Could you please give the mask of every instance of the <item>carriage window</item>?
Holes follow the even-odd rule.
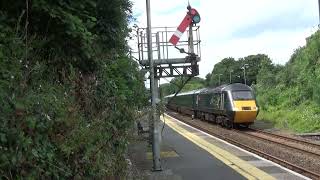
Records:
[[[216,107],[220,109],[221,100],[220,96],[217,96],[217,102]]]
[[[253,95],[251,91],[234,91],[233,90],[232,95],[233,100],[248,100],[253,99]]]
[[[230,102],[228,98],[228,95],[225,91],[224,94],[224,109],[228,109]]]
[[[218,108],[220,107],[220,94],[212,94],[211,98],[209,103],[211,103],[209,104],[213,106],[211,107]]]

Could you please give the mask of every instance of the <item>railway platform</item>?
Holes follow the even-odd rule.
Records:
[[[147,148],[147,141],[138,142],[132,145],[129,151],[132,161],[143,174],[143,179],[184,179],[189,180],[200,179],[268,179],[309,179],[305,177],[280,166],[251,153],[241,149],[222,140],[216,138],[179,121],[169,115],[165,115],[162,119],[164,126],[162,133],[161,155],[162,171],[158,172],[152,172],[152,157],[151,148]]]

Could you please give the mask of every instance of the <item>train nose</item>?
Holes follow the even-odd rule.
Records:
[[[254,100],[244,100],[240,101],[234,101],[234,113],[235,111],[234,122],[237,123],[249,123],[254,122],[254,121],[256,118],[258,109]]]

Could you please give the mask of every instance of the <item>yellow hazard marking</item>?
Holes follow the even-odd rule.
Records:
[[[208,152],[216,158],[218,159],[236,171],[243,176],[248,179],[275,179],[275,178],[263,171],[259,169],[245,161],[234,155],[222,149],[192,133],[183,128],[171,119],[170,117],[166,116],[165,119],[166,124],[174,130],[192,142]]]
[[[256,110],[254,111],[236,111],[235,113],[234,122],[237,123],[250,123],[254,122],[254,119],[255,121],[257,115],[257,111]]]
[[[174,151],[161,151],[160,153],[160,157],[163,158],[169,158],[178,157],[178,154]],[[152,152],[147,152],[146,155],[148,160],[149,160],[153,159],[152,154]]]

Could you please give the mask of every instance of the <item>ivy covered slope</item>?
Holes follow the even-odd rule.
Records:
[[[311,132],[320,130],[320,51],[320,33],[319,31],[308,38],[306,46],[300,48],[295,51],[288,63],[284,66],[279,66],[265,65],[260,71],[257,77],[258,81],[256,88],[260,110],[259,118],[274,121],[277,126],[291,129],[298,132]]]
[[[126,56],[127,52],[128,23],[131,18],[131,3],[127,0],[79,0],[75,1],[61,0],[28,0],[28,10],[26,1],[0,1],[0,134],[0,177],[6,179],[34,178],[38,179],[57,178],[63,179],[91,177],[102,178],[108,176],[120,176],[125,168],[124,154],[127,148],[128,130],[132,126],[135,110],[143,105],[145,101],[144,93],[144,85],[136,63],[132,61]]]

